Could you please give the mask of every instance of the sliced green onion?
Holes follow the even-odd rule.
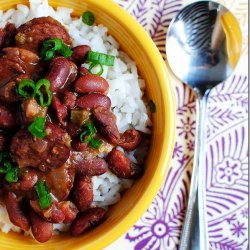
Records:
[[[152,101],[154,100],[150,100],[148,106],[149,104],[149,106],[151,113],[155,113],[156,111],[156,106],[154,102]]]
[[[58,53],[67,58],[71,56],[73,52],[72,51],[68,45],[64,44],[62,40],[58,38],[53,38],[55,39],[49,39],[44,41],[42,45],[41,54],[42,59],[46,61],[53,59],[55,55],[55,53]]]
[[[39,99],[41,106],[46,107],[47,107],[51,104],[52,100],[52,94],[50,90],[50,82],[46,79],[41,79],[37,82],[36,87],[36,93],[39,97]],[[47,100],[45,100],[45,94],[47,94]],[[42,87],[44,87],[44,91],[42,91]]]
[[[18,178],[18,168],[19,167],[15,166],[13,167],[7,172],[5,176],[5,180],[12,183],[15,182],[17,182]]]
[[[103,71],[104,71],[103,68],[102,64],[97,63],[93,62],[94,63],[91,63],[90,67],[88,68],[90,69],[88,69],[91,74],[100,75],[98,76],[102,75]],[[99,71],[95,73],[93,70],[97,68],[95,67],[98,67],[99,65],[100,69]]]
[[[4,162],[2,161],[6,160],[7,157],[8,159],[9,155],[6,151],[1,151],[0,154],[0,162]]]
[[[46,135],[45,130],[44,132],[45,122],[46,121],[45,117],[36,117],[33,123],[30,124],[28,128],[29,132],[34,136],[41,139],[45,137]]]
[[[61,39],[57,38],[52,38],[54,39],[49,39],[44,41],[42,46],[45,48],[48,48],[54,51],[60,50],[62,47],[63,43]]]
[[[114,65],[115,56],[110,55],[97,52],[91,51],[89,51],[88,54],[87,59],[88,61],[103,65],[112,66]]]
[[[85,129],[85,131],[83,131],[80,135],[80,141],[83,142],[88,142],[86,143],[90,142],[95,133],[95,129],[93,123],[88,123],[84,125]]]
[[[35,96],[35,84],[33,80],[29,79],[25,79],[21,81],[18,85],[17,90],[18,94],[25,98],[31,98]]]
[[[48,61],[54,58],[55,54],[56,53],[52,50],[47,50],[49,51],[45,51],[44,55],[45,53],[45,57],[44,60],[47,61]]]
[[[68,58],[73,54],[73,52],[70,48],[70,47],[64,44],[63,44],[61,49],[58,51],[63,57]]]
[[[18,178],[18,167],[14,165],[8,152],[2,151],[4,152],[0,152],[0,173],[5,174],[5,180],[9,182],[17,182]]]
[[[87,11],[83,13],[82,16],[82,22],[90,26],[92,26],[94,24],[95,20],[95,18],[92,12],[88,11]]]
[[[0,168],[0,173],[6,173],[11,170],[12,166],[11,162],[7,160],[6,159],[3,163],[2,161],[2,164]]]
[[[35,186],[35,189],[39,198],[39,204],[41,209],[43,209],[47,208],[51,206],[51,196],[47,189],[45,181],[41,180],[39,180]]]
[[[98,149],[101,145],[102,143],[103,142],[94,138],[92,138],[89,143],[89,146],[93,148],[94,149]]]

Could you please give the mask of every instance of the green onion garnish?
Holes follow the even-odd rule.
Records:
[[[103,71],[103,67],[102,64],[97,63],[93,62],[93,64],[92,62],[89,68],[90,69],[88,69],[91,74],[100,75],[98,76],[102,75]],[[100,69],[96,74],[93,70],[98,67],[99,65]]]
[[[18,94],[25,98],[31,98],[35,96],[35,84],[33,80],[29,79],[25,79],[21,81],[18,85],[17,90]]]
[[[35,186],[35,189],[39,198],[39,204],[41,209],[43,209],[47,208],[51,206],[51,196],[47,189],[45,181],[41,180],[39,180]]]
[[[36,117],[33,123],[30,124],[28,128],[29,132],[34,136],[41,139],[45,137],[46,135],[45,130],[44,132],[45,122],[46,121],[45,117]]]
[[[2,166],[0,168],[0,173],[6,173],[11,170],[12,166],[11,162],[8,160],[6,160],[2,162]]]
[[[13,166],[6,174],[5,176],[5,180],[12,183],[15,182],[17,182],[18,178],[18,168],[17,166]]]
[[[156,111],[156,106],[154,102],[152,101],[154,100],[150,100],[148,106],[149,104],[149,106],[151,113],[155,113]]]
[[[88,143],[89,146],[95,149],[97,149],[101,146],[102,142],[101,141],[94,138],[95,134],[95,129],[93,123],[88,123],[84,125],[85,129],[80,135],[80,141],[86,143]]]
[[[94,24],[95,20],[95,18],[92,12],[88,11],[87,11],[83,13],[82,16],[82,22],[90,26],[92,26]]]
[[[18,168],[12,161],[8,152],[2,151],[4,152],[0,152],[0,173],[5,174],[5,180],[9,182],[17,182],[18,178]]]
[[[89,142],[89,146],[95,149],[98,149],[101,145],[102,143],[103,142],[94,138],[91,138],[93,139]]]
[[[95,129],[93,123],[88,123],[84,125],[85,129],[80,135],[80,141],[83,142],[88,142],[86,143],[90,142],[95,133]]]
[[[50,90],[50,82],[46,79],[41,79],[37,82],[36,87],[36,93],[39,97],[39,99],[41,106],[46,107],[50,105],[52,101],[52,94]],[[47,100],[45,100],[45,93],[47,96]],[[42,92],[42,87],[44,87],[43,90]]]
[[[41,54],[42,59],[46,61],[53,59],[55,55],[55,53],[61,54],[63,56],[67,58],[71,56],[73,52],[70,48],[70,47],[63,43],[61,39],[57,38],[53,38],[55,39],[49,39],[44,41],[42,45]]]
[[[103,65],[112,66],[114,65],[115,56],[110,55],[97,52],[91,51],[89,51],[87,56],[87,60],[94,63]]]
[[[68,58],[73,54],[73,52],[70,48],[70,47],[64,44],[63,43],[61,50],[60,48],[59,52],[63,57]]]

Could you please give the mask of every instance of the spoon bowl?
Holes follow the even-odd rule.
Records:
[[[241,46],[242,42],[240,29],[236,19],[228,9],[220,4],[210,1],[200,1],[189,5],[180,11],[170,25],[167,37],[166,50],[169,64],[175,75],[185,83],[190,85],[193,89],[196,88],[203,92],[213,87],[228,78],[232,73],[240,56]]]
[[[206,201],[205,197],[206,193],[205,186],[206,181],[205,164],[206,131],[207,99],[210,92],[213,87],[227,79],[232,73],[239,59],[240,55],[242,41],[241,32],[237,21],[233,15],[227,8],[220,4],[212,1],[198,1],[184,7],[172,21],[168,30],[166,45],[166,50],[168,62],[174,74],[182,81],[190,86],[194,91],[196,95],[196,128],[193,170],[190,189],[188,205],[180,243],[180,250],[188,250],[192,249],[209,250],[207,227],[206,212]],[[193,238],[191,241],[191,234]]]

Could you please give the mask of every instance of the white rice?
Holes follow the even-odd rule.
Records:
[[[112,102],[112,109],[117,118],[117,125],[120,133],[132,127],[145,133],[150,133],[150,129],[151,123],[146,106],[142,99],[144,95],[145,84],[144,80],[139,78],[135,62],[130,59],[127,54],[119,50],[119,45],[115,39],[108,34],[108,29],[102,25],[92,26],[85,25],[81,20],[81,18],[77,19],[71,17],[72,9],[60,7],[55,10],[49,5],[47,0],[30,0],[30,8],[24,5],[17,5],[17,9],[10,9],[6,12],[0,11],[0,28],[4,28],[7,22],[13,23],[18,27],[22,24],[36,17],[49,16],[53,17],[66,26],[73,40],[73,46],[86,44],[90,46],[92,50],[113,55],[116,57],[114,66],[110,67],[104,66],[104,70],[102,77],[106,78],[110,85],[109,96]],[[130,180],[121,179],[110,172],[108,172],[100,176],[93,177],[94,200],[92,206],[100,206],[106,208],[120,200],[122,191],[131,187],[134,181]],[[7,233],[11,230],[18,232],[22,231],[10,222],[5,206],[0,206],[0,227],[3,232]],[[130,152],[127,156],[135,163],[142,163],[148,146],[148,142],[144,142],[136,152]],[[70,225],[58,224],[54,224],[55,235],[59,231],[67,231]],[[29,230],[25,235],[32,234]]]

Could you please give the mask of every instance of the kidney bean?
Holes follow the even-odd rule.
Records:
[[[134,129],[130,129],[128,130],[127,130],[122,134],[120,138],[119,145],[127,151],[132,151],[138,146],[141,141],[142,137],[142,132],[139,131]]]
[[[67,86],[68,85],[75,81],[76,78],[78,73],[77,65],[73,62],[68,60],[70,65],[70,72],[69,77],[67,82]]]
[[[103,78],[97,75],[84,75],[86,76],[81,76],[75,83],[75,91],[79,93],[89,93],[94,92],[98,93],[105,94],[108,92],[109,86],[108,82]]]
[[[64,213],[58,208],[56,203],[54,201],[51,205],[51,206],[45,209],[41,209],[39,204],[38,200],[30,200],[30,205],[35,212],[47,222],[54,223],[61,223],[64,221],[65,217]]]
[[[87,210],[91,205],[93,201],[93,187],[91,178],[87,176],[83,177],[81,177],[81,178],[77,180],[73,188],[73,200],[75,204],[80,212]]]
[[[73,141],[71,145],[73,149],[79,152],[82,152],[86,150],[88,146],[88,143],[81,142],[76,140],[73,140]]]
[[[22,208],[20,204],[17,200],[16,195],[12,192],[8,192],[7,195],[5,202],[6,208],[7,209],[10,221],[15,225],[26,231],[29,230],[30,225],[27,217],[22,210]]]
[[[56,96],[53,96],[52,99],[52,103],[51,105],[54,110],[55,110],[58,121],[62,124],[64,124],[65,119],[66,121],[67,115],[67,110],[66,106],[64,106]]]
[[[86,45],[79,45],[81,46],[77,46],[73,48],[73,53],[71,57],[72,60],[78,64],[83,64],[86,59],[86,57],[88,53],[91,49],[90,46]]]
[[[47,241],[52,237],[53,229],[53,224],[48,222],[47,222],[38,215],[31,209],[30,209],[29,213],[29,217],[31,221],[31,227],[32,233],[35,239],[38,241],[42,243]]]
[[[38,178],[37,173],[33,170],[29,170],[28,172],[24,174],[24,175],[19,182],[20,184],[20,190],[27,191],[32,189],[37,182]]]
[[[67,133],[69,134],[71,138],[73,138],[77,137],[81,130],[80,126],[74,123],[70,122],[68,122],[66,128]]]
[[[115,145],[119,143],[120,137],[120,136],[116,123],[116,118],[114,114],[108,109],[104,107],[99,107],[95,109],[94,109],[92,114],[94,119],[95,124],[96,123],[98,130],[110,143],[115,144]]]
[[[80,68],[79,66],[78,73],[81,77],[82,76],[91,75],[91,74],[88,70],[88,69],[82,66]]]
[[[51,61],[50,66],[50,70],[47,75],[46,77],[50,82],[51,86],[50,87],[53,92],[63,88],[67,85],[71,83],[76,77],[77,72],[77,68],[75,64],[72,62],[63,57],[56,57]]]
[[[3,151],[5,146],[6,139],[4,134],[2,133],[0,133],[0,151]]]
[[[65,217],[64,222],[65,223],[69,223],[73,221],[76,217],[78,213],[78,210],[74,203],[70,201],[62,201],[57,204],[60,209],[64,214]]]
[[[104,95],[97,93],[91,93],[78,98],[76,101],[76,106],[81,107],[79,108],[90,109],[94,109],[101,106],[106,108],[109,109],[110,109],[111,105],[111,101],[110,98]]]
[[[81,234],[87,230],[96,226],[101,223],[104,219],[105,214],[106,212],[103,208],[97,207],[96,208],[92,208],[83,213],[78,214],[78,215],[72,224],[70,228],[70,232],[72,236],[77,236]]]
[[[0,105],[0,129],[11,129],[15,127],[16,123],[16,121],[12,112],[6,107],[2,105]]]
[[[109,165],[109,169],[116,175],[120,178],[127,178],[125,179],[132,178],[136,178],[140,177],[142,173],[142,169],[138,167],[138,166],[134,164],[126,157],[124,153],[116,149],[113,149],[107,156],[107,162]]]
[[[64,93],[63,99],[63,103],[67,108],[67,109],[71,110],[72,109],[75,107],[76,98],[77,98],[75,94],[73,92],[67,91],[65,92]]]
[[[71,157],[72,157],[76,172],[77,173],[82,175],[93,176],[104,174],[108,170],[108,166],[106,162],[103,158],[97,157],[86,159],[85,158],[83,154],[79,152],[80,153],[74,152],[76,153],[73,153]]]

